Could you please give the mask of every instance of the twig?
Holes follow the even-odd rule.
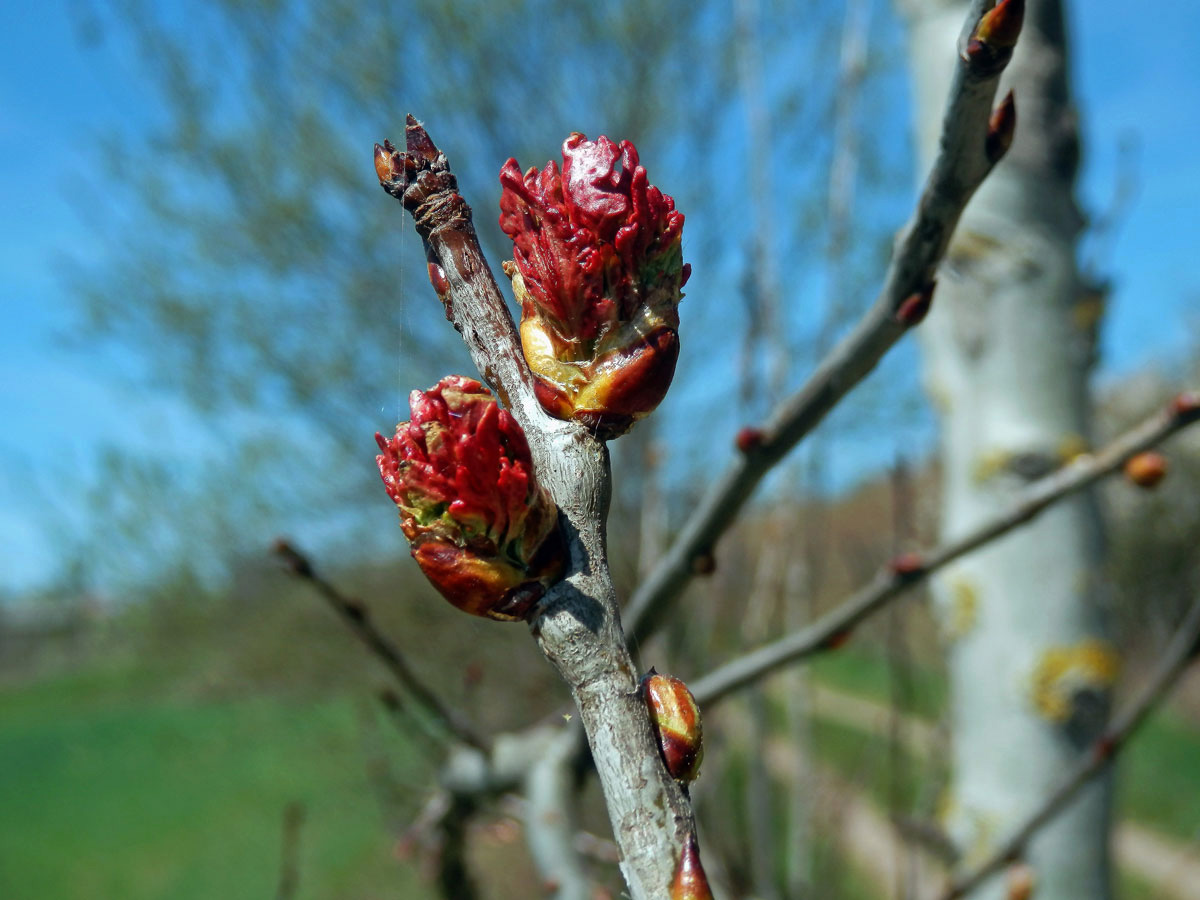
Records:
[[[780,667],[839,645],[860,622],[943,566],[1027,522],[1058,500],[1085,488],[1122,465],[1130,457],[1153,446],[1184,427],[1200,419],[1200,395],[1185,394],[1095,454],[1085,454],[1025,488],[1010,507],[965,534],[924,555],[904,554],[846,601],[810,625],[721,666],[689,686],[702,708]]]
[[[280,873],[275,900],[293,900],[299,889],[299,858],[300,832],[305,819],[305,805],[297,801],[292,801],[286,805],[283,815]]]
[[[1139,693],[1112,722],[1107,730],[1095,743],[1089,753],[1079,760],[1067,775],[1034,812],[989,854],[987,858],[956,878],[942,896],[942,900],[956,900],[966,895],[1007,865],[1018,859],[1033,836],[1067,807],[1082,787],[1108,767],[1112,760],[1165,697],[1196,657],[1195,651],[1200,635],[1200,598],[1197,598],[1180,624],[1152,675]]]
[[[576,847],[577,818],[575,811],[577,800],[572,767],[577,750],[576,734],[573,729],[561,729],[550,746],[532,762],[524,780],[524,792],[527,799],[526,814],[524,818],[527,844],[547,895],[557,900],[589,900],[593,893],[593,886],[583,860]]]
[[[376,148],[376,165],[383,188],[409,209],[425,246],[431,280],[446,309],[447,317],[462,335],[475,364],[525,431],[539,482],[548,490],[567,523],[572,567],[566,579],[547,591],[530,626],[542,651],[570,687],[588,738],[622,859],[621,870],[633,900],[659,898],[671,880],[679,848],[694,828],[690,800],[662,765],[644,704],[635,691],[637,679],[620,625],[618,604],[607,561],[605,527],[611,490],[608,448],[584,427],[548,417],[537,402],[512,320],[476,237],[469,207],[461,196],[445,155],[436,147],[423,127],[410,115],[406,129],[406,151],[400,154],[389,144]]]
[[[431,872],[441,894],[447,900],[477,900],[480,894],[467,860],[466,847],[468,830],[478,807],[477,798],[439,789],[432,794],[418,815],[400,837],[396,851],[405,858],[420,852],[423,869]]]
[[[623,615],[631,641],[642,642],[659,626],[667,607],[677,598],[693,575],[698,561],[710,558],[717,540],[729,527],[759,481],[871,371],[887,351],[923,316],[931,299],[935,274],[965,205],[999,158],[988,151],[989,121],[1000,72],[994,66],[985,71],[967,61],[967,53],[961,51],[948,103],[938,156],[933,165],[912,220],[900,234],[880,295],[850,334],[818,366],[805,385],[783,403],[745,445],[745,451],[713,484],[660,564],[634,595]],[[962,43],[992,4],[990,0],[973,0],[968,15]]]
[[[291,573],[311,583],[350,629],[389,670],[397,680],[447,732],[458,740],[487,753],[489,743],[462,714],[446,705],[417,675],[400,650],[377,629],[363,603],[344,594],[335,586],[316,572],[308,558],[285,539],[279,537],[272,548],[283,560]]]

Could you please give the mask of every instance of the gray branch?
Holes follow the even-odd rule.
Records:
[[[1026,487],[1012,505],[955,540],[946,543],[924,555],[907,554],[897,559],[854,595],[810,625],[721,666],[689,686],[702,708],[784,666],[840,644],[858,624],[942,567],[1027,522],[1058,501],[1085,488],[1122,466],[1129,458],[1165,440],[1169,436],[1200,419],[1199,395],[1184,394],[1163,410],[1124,434],[1099,452],[1081,455],[1065,466]]]
[[[710,558],[717,540],[728,529],[760,480],[860,382],[918,319],[920,303],[933,288],[935,274],[965,205],[998,160],[987,152],[989,121],[1000,74],[999,69],[983,72],[968,62],[962,46],[945,116],[939,152],[920,197],[914,216],[899,235],[879,297],[849,335],[819,364],[807,382],[775,411],[743,453],[713,485],[683,527],[674,544],[632,598],[624,616],[631,641],[643,642],[661,623],[668,608],[686,587],[701,560]],[[975,0],[969,9],[962,44],[991,4],[988,0]]]

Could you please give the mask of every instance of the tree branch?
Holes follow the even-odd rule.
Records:
[[[901,337],[924,316],[932,296],[935,274],[965,205],[999,158],[994,149],[989,152],[990,120],[1000,69],[969,62],[965,41],[992,2],[975,0],[969,10],[943,126],[940,149],[911,220],[899,235],[879,297],[849,335],[819,364],[805,385],[780,405],[761,429],[747,430],[742,454],[713,485],[684,526],[670,550],[632,598],[624,614],[630,641],[642,642],[661,624],[666,609],[682,592],[702,560],[710,558],[717,540],[728,529],[760,480],[858,384]]]
[[[399,649],[380,632],[370,618],[366,606],[359,601],[347,596],[316,572],[309,559],[285,539],[279,538],[274,542],[273,550],[285,563],[291,573],[312,584],[347,626],[388,669],[396,679],[447,732],[459,741],[486,753],[489,743],[464,716],[444,703],[437,694],[420,679]]]
[[[382,186],[411,212],[425,246],[433,286],[445,305],[447,316],[462,335],[475,364],[525,430],[539,483],[548,490],[564,518],[572,562],[567,578],[546,592],[530,625],[541,649],[570,687],[590,745],[616,839],[622,853],[621,870],[634,900],[656,900],[666,894],[681,846],[694,827],[690,800],[663,767],[620,626],[619,610],[607,560],[605,527],[611,490],[608,448],[581,426],[548,417],[537,402],[512,319],[477,240],[468,206],[460,194],[446,158],[435,146],[424,129],[411,115],[406,124],[406,153],[398,153],[388,144],[376,148],[376,166]]]
[[[1009,508],[963,535],[924,555],[904,554],[877,575],[873,581],[813,624],[727,663],[690,685],[693,693],[702,708],[782,667],[840,644],[855,626],[940,568],[1025,523],[1062,498],[1082,490],[1123,465],[1129,458],[1155,445],[1186,426],[1200,420],[1200,394],[1183,394],[1162,410],[1094,454],[1083,454],[1058,470],[1027,486]]]
[[[1033,836],[1063,810],[1087,783],[1107,768],[1113,759],[1166,696],[1189,666],[1195,661],[1197,643],[1200,639],[1200,598],[1196,599],[1180,624],[1151,676],[1140,692],[1113,721],[1088,754],[1081,758],[1038,808],[982,861],[955,879],[942,896],[942,900],[956,900],[966,895],[1010,863],[1018,859]]]

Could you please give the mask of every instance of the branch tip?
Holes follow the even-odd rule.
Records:
[[[1025,5],[1024,0],[1002,0],[984,14],[968,40],[963,56],[973,74],[983,78],[995,77],[1005,68],[1010,60],[1023,24]]]

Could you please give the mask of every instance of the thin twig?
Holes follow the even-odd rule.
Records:
[[[298,895],[300,872],[300,834],[306,815],[305,805],[297,800],[286,804],[283,815],[280,873],[276,894],[276,900],[292,900]]]
[[[1161,656],[1158,665],[1138,695],[1115,717],[1107,730],[1095,743],[1090,752],[1080,759],[1059,784],[1029,816],[983,860],[955,879],[942,896],[942,900],[955,900],[965,896],[997,872],[1019,858],[1034,835],[1068,806],[1070,802],[1084,786],[1108,767],[1114,758],[1170,691],[1187,668],[1195,661],[1197,643],[1200,639],[1200,598],[1197,598],[1176,630],[1171,641]]]
[[[1175,432],[1200,419],[1200,395],[1183,394],[1165,408],[1094,454],[1085,454],[1025,488],[1010,507],[961,536],[923,555],[905,553],[847,600],[809,626],[725,664],[689,685],[702,708],[782,667],[838,645],[847,638],[853,628],[901,594],[947,564],[1022,525],[1059,500],[1081,490],[1124,464],[1130,457],[1161,442]]]
[[[921,318],[931,299],[935,274],[965,205],[999,158],[987,152],[990,119],[1000,71],[971,65],[961,50],[943,127],[939,153],[919,199],[915,215],[899,237],[879,296],[850,334],[819,364],[805,385],[783,402],[751,440],[740,441],[745,451],[712,486],[681,531],[673,546],[632,598],[623,616],[630,641],[643,642],[660,624],[666,610],[687,585],[701,560],[709,560],[719,537],[728,529],[760,480],[870,372],[889,349]],[[973,0],[969,11],[963,41],[993,4],[988,0]]]
[[[337,587],[316,572],[310,560],[285,539],[281,538],[275,541],[273,549],[283,560],[291,573],[313,585],[342,620],[379,660],[384,664],[397,680],[448,733],[458,740],[485,753],[490,744],[463,715],[443,702],[439,696],[420,679],[399,649],[377,629],[363,603],[342,593]]]

